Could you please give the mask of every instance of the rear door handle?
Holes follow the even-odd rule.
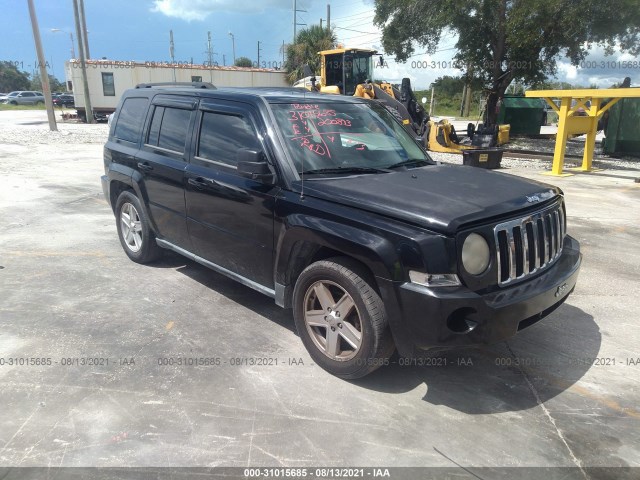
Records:
[[[188,181],[189,184],[199,189],[207,188],[216,182],[213,179],[201,177],[196,177],[198,178],[189,178]]]
[[[153,170],[153,166],[149,165],[149,163],[147,162],[139,162],[137,165],[140,170],[147,171],[151,171]]]

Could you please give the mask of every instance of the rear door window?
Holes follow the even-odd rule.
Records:
[[[181,154],[184,154],[188,130],[190,121],[191,111],[184,109],[160,106],[155,106],[147,140],[148,145],[157,147]]]

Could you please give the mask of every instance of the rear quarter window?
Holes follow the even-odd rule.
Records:
[[[147,98],[140,98],[135,97],[125,99],[120,109],[116,125],[114,131],[114,137],[128,142],[137,143],[139,140],[144,122],[149,102]]]

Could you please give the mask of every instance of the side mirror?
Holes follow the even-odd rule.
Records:
[[[274,175],[269,167],[263,152],[254,150],[242,149],[236,154],[237,167],[238,173],[243,176],[251,179],[260,181],[269,184],[274,182]]]

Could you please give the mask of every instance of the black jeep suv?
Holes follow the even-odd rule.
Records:
[[[157,259],[163,249],[170,249],[269,296],[281,307],[291,308],[299,334],[314,361],[333,374],[345,378],[358,378],[385,364],[396,347],[403,357],[414,356],[425,350],[483,344],[505,340],[544,317],[560,305],[574,289],[581,260],[578,242],[566,234],[566,216],[562,193],[557,187],[472,167],[436,165],[422,147],[385,108],[376,102],[352,97],[314,94],[292,89],[166,87],[143,85],[125,92],[113,118],[104,152],[103,191],[115,214],[118,234],[124,251],[134,262],[145,263]]]

